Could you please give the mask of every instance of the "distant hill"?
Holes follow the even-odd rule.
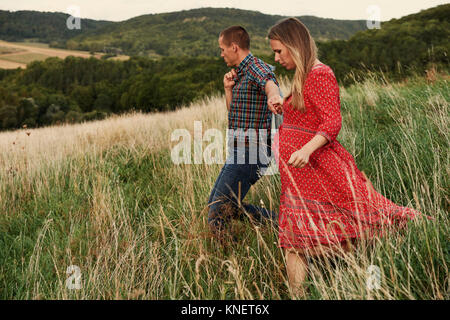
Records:
[[[357,71],[363,78],[368,69],[374,71],[381,71],[402,77],[415,72],[420,73],[435,66],[444,69],[449,70],[450,38],[450,3],[425,10],[400,18],[381,23],[381,28],[358,32],[347,41],[333,41],[320,44],[320,59],[332,66],[336,74],[341,80],[352,71]]]
[[[269,15],[253,11],[224,8],[204,8],[170,13],[142,15],[122,22],[112,22],[89,20],[82,20],[83,25],[81,31],[69,31],[65,26],[68,15],[59,13],[42,13],[30,11],[13,13],[2,12],[0,19],[0,38],[12,41],[28,37],[37,38],[46,42],[53,41],[52,45],[69,49],[76,49],[90,51],[116,50],[129,55],[156,56],[218,56],[217,38],[220,31],[231,25],[242,25],[250,32],[252,40],[252,51],[256,53],[270,53],[266,38],[268,29],[279,20],[286,17],[275,15]],[[324,40],[348,39],[357,32],[366,29],[366,22],[362,20],[351,21],[343,20],[326,19],[310,16],[299,17],[308,27],[315,39]]]
[[[28,11],[19,11],[13,12],[0,10],[0,39],[8,41],[21,41],[31,39],[39,42],[43,42],[47,43],[65,41],[71,38],[92,30],[111,24],[113,22],[105,21],[99,21],[88,19],[82,19],[81,24],[81,30],[71,30],[66,27],[66,22],[70,15],[63,13]]]
[[[116,47],[122,49],[124,53],[131,55],[150,55],[154,54],[166,56],[171,55],[180,56],[184,55],[195,56],[218,56],[217,38],[220,31],[231,25],[243,25],[251,35],[252,49],[255,53],[270,53],[266,38],[268,29],[279,20],[286,17],[275,15],[268,15],[253,11],[223,8],[204,8],[170,13],[144,15],[122,22],[112,24],[81,35],[71,40],[78,42],[78,48],[85,50],[94,50],[103,46]],[[357,32],[366,28],[365,21],[350,21],[325,19],[309,16],[299,17],[310,29],[314,37],[324,40],[341,39],[347,39]]]

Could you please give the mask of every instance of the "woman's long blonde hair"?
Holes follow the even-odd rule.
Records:
[[[307,75],[312,68],[317,58],[317,48],[314,40],[305,25],[296,18],[287,18],[279,22],[269,30],[268,38],[272,40],[277,40],[287,47],[292,58],[296,66],[295,73],[290,93],[288,97],[292,95],[292,99],[291,104],[294,109],[300,110],[303,112],[305,109],[303,97],[303,88]]]

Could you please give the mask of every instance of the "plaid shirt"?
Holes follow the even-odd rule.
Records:
[[[272,80],[277,86],[278,83],[273,72],[273,67],[249,53],[239,65],[236,70],[237,74],[237,79],[235,79],[235,84],[232,90],[232,99],[230,105],[230,110],[228,116],[228,129],[241,130],[254,129],[257,131],[260,129],[265,129],[270,133],[271,125],[271,118],[272,114],[267,105],[267,97],[265,91],[265,86],[267,81]]]

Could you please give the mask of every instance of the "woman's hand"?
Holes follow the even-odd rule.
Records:
[[[287,164],[296,168],[302,168],[308,164],[309,162],[310,152],[306,151],[303,147],[302,149],[298,150],[293,153],[292,154]]]
[[[276,114],[282,114],[283,112],[282,108],[283,102],[283,100],[280,95],[275,95],[268,99],[268,106],[269,110]]]

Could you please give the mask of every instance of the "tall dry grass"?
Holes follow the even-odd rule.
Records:
[[[248,221],[234,222],[233,229],[238,236],[238,243],[222,249],[208,234],[206,201],[222,165],[192,164],[173,165],[169,152],[177,142],[170,139],[174,129],[187,129],[193,137],[194,121],[201,121],[203,132],[213,127],[224,131],[227,123],[224,97],[212,97],[175,112],[145,115],[136,113],[88,123],[0,133],[0,211],[0,298],[12,299],[295,299],[287,284],[284,255],[277,246],[277,231],[271,226],[257,226]],[[448,207],[449,200],[448,103],[450,96],[447,80],[442,78],[431,84],[417,78],[405,84],[381,83],[374,80],[341,90],[343,127],[338,139],[355,157],[359,168],[367,173],[377,190],[395,202],[414,207],[435,218],[432,222],[423,219],[412,222],[406,232],[374,240],[374,244],[360,243],[353,252],[326,258],[309,259],[308,299],[448,299],[450,286],[448,268],[450,257]],[[279,203],[280,184],[278,175],[263,177],[249,192],[246,201],[277,210]],[[72,265],[80,267],[82,289],[67,289],[67,268]],[[370,265],[380,269],[380,288],[370,290]]]

